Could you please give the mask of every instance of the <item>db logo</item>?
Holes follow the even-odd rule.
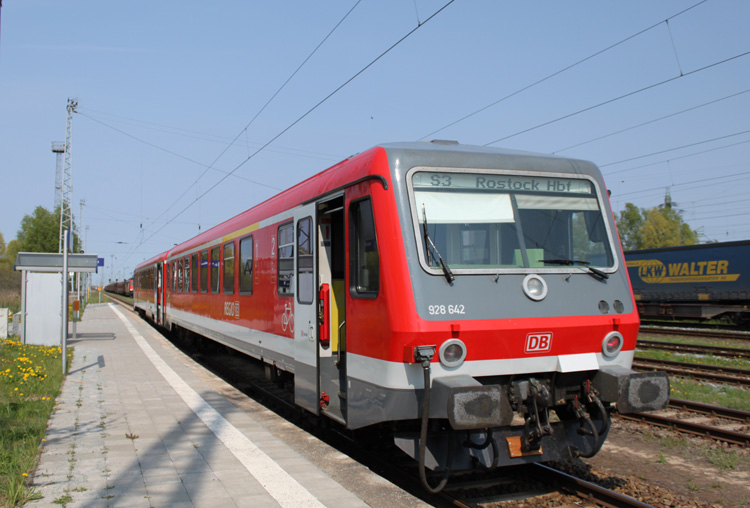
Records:
[[[553,334],[550,332],[537,332],[528,334],[526,339],[525,350],[526,353],[533,353],[550,351]]]

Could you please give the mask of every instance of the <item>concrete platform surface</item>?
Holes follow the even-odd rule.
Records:
[[[26,505],[32,507],[329,507],[333,508],[380,507],[419,507],[427,505],[247,397],[193,362],[145,322],[123,308],[112,304],[89,305],[77,329],[77,338],[68,341],[75,354],[50,421],[38,469],[31,477],[31,483],[43,497]]]

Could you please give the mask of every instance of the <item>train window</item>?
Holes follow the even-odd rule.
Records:
[[[456,173],[437,171],[415,171],[411,179],[412,212],[423,266],[435,274],[441,274],[440,258],[453,271],[459,273],[496,272],[503,269],[522,271],[545,269],[560,271],[580,271],[573,260],[603,268],[612,268],[614,264],[612,246],[594,182],[590,179],[485,173]]]
[[[220,248],[221,247],[217,246],[211,249],[211,256],[210,277],[211,293],[218,293],[220,285],[219,269],[220,261]]]
[[[294,287],[292,283],[294,267],[294,239],[293,224],[292,222],[279,226],[277,240],[278,245],[277,254],[277,268],[278,272],[277,283],[277,288],[278,294],[291,297],[294,293]]]
[[[230,294],[234,293],[234,242],[229,242],[224,245],[223,268],[223,289],[224,293]]]
[[[379,260],[378,247],[371,200],[368,198],[352,203],[349,208],[350,218],[349,228],[350,244],[350,278],[351,286],[350,291],[353,296],[373,297],[377,296],[379,289]]]
[[[199,259],[198,254],[193,254],[191,257],[190,282],[190,292],[197,292],[198,288]]]
[[[309,304],[314,301],[314,296],[315,286],[313,278],[313,257],[311,233],[312,231],[312,219],[308,217],[297,222],[297,298],[300,303]]]
[[[177,288],[177,292],[182,292],[183,290],[183,260],[179,258],[178,263],[178,275]]]
[[[200,292],[207,292],[208,286],[208,250],[201,251],[200,268]]]
[[[173,293],[177,291],[177,262],[176,260],[172,262],[172,287],[171,289]]]
[[[253,288],[253,236],[248,236],[240,240],[239,249],[239,290],[241,294],[252,294]]]

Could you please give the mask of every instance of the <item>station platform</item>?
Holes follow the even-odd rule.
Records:
[[[43,443],[40,463],[30,482],[42,497],[25,505],[32,507],[323,507],[422,507],[427,505],[247,397],[195,363],[140,318],[114,304],[89,305],[77,327],[77,338],[68,340],[75,353]]]

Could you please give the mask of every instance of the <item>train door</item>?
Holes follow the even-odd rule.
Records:
[[[342,423],[346,422],[345,296],[345,259],[343,197],[338,197],[321,203],[304,205],[295,217],[295,327],[295,402],[316,414],[321,412]]]
[[[160,324],[162,323],[162,319],[163,305],[162,299],[163,293],[163,269],[161,263],[157,263],[156,266],[157,271],[155,293],[155,318],[157,323]]]
[[[318,267],[319,275],[318,298],[318,343],[320,386],[320,406],[324,414],[343,424],[347,422],[346,365],[346,309],[345,254],[344,201],[343,197],[338,197],[318,205]]]
[[[317,255],[316,248],[316,204],[309,204],[300,207],[295,215],[294,228],[295,250],[294,261],[294,275],[290,283],[290,288],[294,293],[294,342],[295,364],[295,403],[317,415],[320,408],[318,378],[317,333],[318,322],[316,289],[317,285],[317,275],[315,271]]]

